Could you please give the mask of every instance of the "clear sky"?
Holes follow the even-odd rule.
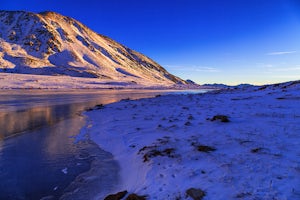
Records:
[[[198,83],[218,83],[233,84],[246,83],[259,84],[280,82],[300,79],[300,0],[294,0],[104,0],[0,0],[0,10],[23,10],[36,12],[47,11],[54,11],[75,18],[97,32],[106,35],[123,44],[152,58],[172,73],[184,79],[191,79]]]

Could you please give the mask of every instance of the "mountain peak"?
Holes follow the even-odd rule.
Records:
[[[45,11],[37,13],[44,16],[58,16],[62,17],[64,16],[56,12],[50,11]]]
[[[93,31],[80,22],[70,17],[64,16],[55,12],[47,11],[36,14],[31,12],[21,11],[0,11],[0,72],[20,73],[50,75],[64,75],[80,77],[90,77],[104,79],[130,81],[139,83],[166,84],[185,83],[187,82],[169,73],[162,67],[153,60],[142,54],[128,48],[107,37]]]

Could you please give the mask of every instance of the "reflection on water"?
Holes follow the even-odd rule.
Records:
[[[0,113],[0,123],[1,131],[0,138],[5,138],[21,132],[26,130],[36,128],[45,125],[51,125],[58,121],[68,117],[74,114],[79,109],[73,104],[69,105],[58,105],[54,106],[36,107],[8,112],[4,112]]]
[[[12,136],[23,131],[41,126],[53,124],[63,119],[73,116],[90,107],[92,107],[98,104],[106,104],[126,98],[136,99],[146,97],[151,97],[163,92],[160,91],[132,91],[128,90],[120,91],[111,90],[107,91],[101,91],[61,92],[39,92],[35,91],[24,93],[24,91],[13,91],[9,93],[0,92],[0,125],[1,129],[0,134],[0,139]]]

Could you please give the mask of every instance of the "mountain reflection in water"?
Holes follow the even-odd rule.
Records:
[[[106,104],[118,101],[127,98],[134,99],[152,97],[158,94],[162,93],[162,91],[155,91],[139,90],[135,91],[129,90],[118,91],[114,90],[102,91],[91,91],[89,91],[58,92],[18,91],[0,92],[0,129],[1,127],[0,135],[0,139],[6,138],[22,132],[26,130],[30,130],[45,125],[51,125],[59,121],[73,116],[80,113],[87,108],[93,107],[98,104]]]

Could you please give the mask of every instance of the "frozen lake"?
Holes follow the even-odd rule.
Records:
[[[81,115],[82,111],[100,104],[106,104],[129,98],[133,99],[153,97],[159,94],[178,93],[178,91],[125,90],[104,90],[62,91],[57,92],[51,91],[46,92],[25,90],[15,90],[13,91],[0,91],[0,98],[0,199],[56,199],[60,198],[65,199],[88,199],[96,196],[102,191],[107,191],[113,187],[118,181],[118,165],[113,159],[111,154],[102,150],[88,139],[75,143],[75,136],[79,134],[81,129],[85,123],[84,116]],[[180,91],[185,93],[202,92],[201,91]]]

